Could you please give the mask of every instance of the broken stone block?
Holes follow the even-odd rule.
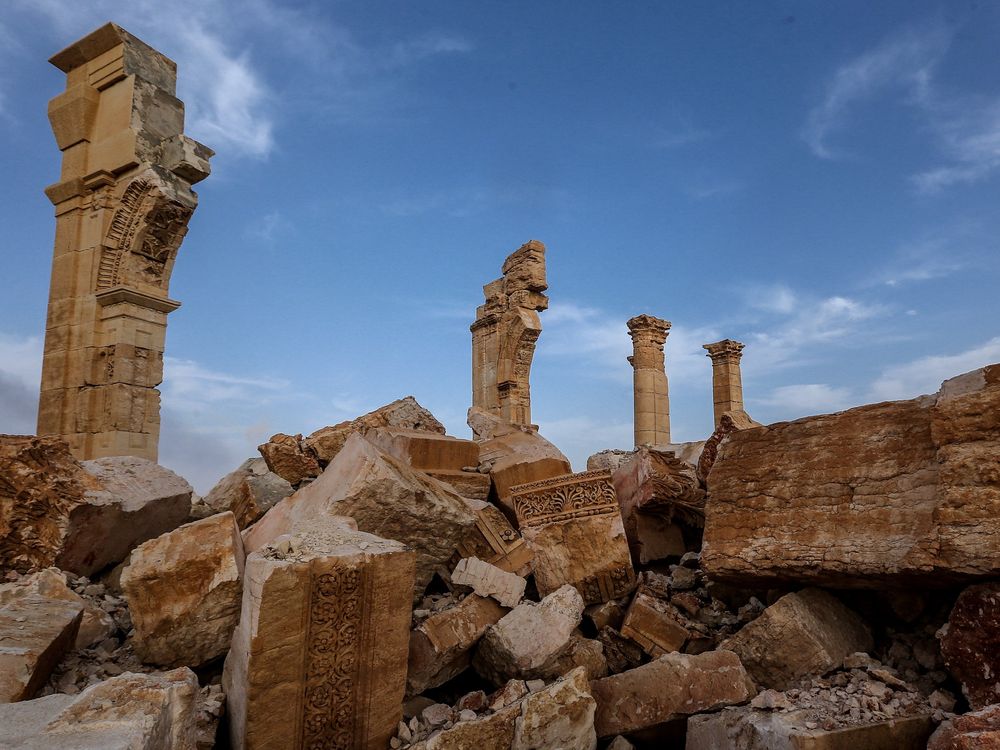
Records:
[[[170,750],[194,750],[196,740],[196,700],[198,696],[198,680],[189,669],[181,668],[167,672],[147,674],[125,673],[95,684],[78,695],[55,694],[29,701],[0,706],[0,747],[16,750],[43,750],[49,748],[72,750],[143,748]]]
[[[297,486],[305,480],[318,477],[322,469],[315,455],[304,442],[301,433],[294,436],[278,433],[270,438],[268,442],[257,447],[269,470],[292,485]]]
[[[231,511],[241,529],[251,525],[280,500],[292,494],[293,488],[289,482],[268,469],[263,458],[250,458],[238,468],[221,479],[202,501],[216,513]]]
[[[524,577],[531,573],[532,552],[523,539],[499,509],[487,502],[467,498],[469,507],[476,515],[476,524],[459,544],[453,561],[456,565],[461,558],[477,557],[501,569]]]
[[[505,607],[510,608],[516,607],[523,597],[526,583],[524,578],[472,557],[461,559],[451,574],[451,582],[454,584],[472,587],[476,594],[483,597],[491,597]]]
[[[480,462],[480,450],[478,444],[471,440],[467,440],[432,432],[385,427],[368,430],[365,436],[385,453],[395,457],[413,468],[423,471],[448,471],[461,472],[466,467],[477,467]]]
[[[606,750],[635,750],[634,745],[621,735],[617,735],[607,747]]]
[[[599,631],[605,627],[620,628],[626,612],[626,608],[619,601],[611,600],[610,601],[588,606],[585,610],[585,618],[590,621],[595,631]]]
[[[457,606],[431,615],[416,628],[410,635],[407,687],[407,694],[415,695],[445,683],[466,669],[471,664],[471,650],[489,627],[499,621],[508,612],[493,600],[472,594],[463,599]]]
[[[609,471],[614,472],[632,458],[635,454],[635,450],[607,449],[588,456],[586,466],[586,471]]]
[[[1000,704],[996,704],[980,710],[953,717],[943,722],[931,736],[926,745],[926,750],[995,750],[1000,747]]]
[[[586,638],[580,635],[572,635],[569,649],[543,669],[538,671],[538,678],[549,681],[559,678],[576,668],[584,668],[588,679],[595,679],[606,676],[609,672],[607,661],[605,657],[603,644],[598,640]]]
[[[526,697],[521,703],[521,715],[516,718],[512,750],[526,750],[538,748],[563,748],[567,750],[595,750],[597,743],[594,721],[596,705],[590,690],[586,669],[580,667],[566,674],[564,679]]]
[[[980,709],[992,704],[1000,703],[1000,582],[969,586],[959,596],[946,623],[937,634],[943,659],[948,670],[959,683],[966,698],[973,709]]]
[[[147,460],[133,457],[106,458],[80,464],[71,456],[67,444],[60,439],[25,436],[0,436],[0,568],[24,571],[54,566],[87,576],[123,559],[135,545],[177,527],[188,518],[192,488],[174,473]]]
[[[407,661],[415,555],[402,544],[348,528],[335,520],[316,516],[291,529],[286,552],[280,550],[281,545],[263,547],[247,557],[241,615],[225,665],[223,683],[227,699],[232,747],[280,750],[291,747],[330,747],[385,748],[399,723],[406,679]]]
[[[696,655],[671,653],[634,669],[591,682],[591,691],[597,702],[595,724],[598,736],[609,737],[651,727],[680,717],[746,702],[754,696],[754,690],[746,672],[735,654],[724,651],[710,651]]]
[[[612,480],[621,510],[625,530],[634,559],[643,564],[673,556],[681,556],[687,551],[684,529],[692,541],[696,540],[704,523],[705,492],[700,485],[693,467],[670,454],[641,445],[632,458],[613,473]]]
[[[796,581],[823,585],[874,588],[894,582],[903,585],[939,586],[965,580],[1000,575],[1000,517],[995,510],[1000,500],[1000,476],[995,467],[1000,450],[1000,365],[992,365],[945,382],[935,396],[870,405],[842,412],[733,432],[724,442],[708,479],[709,502],[702,555],[704,568],[712,580],[749,585]]]
[[[850,727],[824,729],[809,719],[811,713],[802,710],[782,713],[755,710],[749,707],[724,708],[716,713],[694,716],[689,719],[686,746],[687,750],[789,750],[839,750],[849,748],[868,750],[924,750],[932,727],[929,716],[907,717]]]
[[[645,654],[642,648],[632,640],[623,636],[620,632],[612,627],[606,626],[599,631],[598,640],[602,643],[604,654],[609,670],[613,674],[621,673],[639,666],[643,663]]]
[[[321,465],[325,466],[334,459],[352,434],[359,433],[365,435],[377,428],[387,428],[441,435],[446,433],[445,427],[410,395],[390,403],[353,420],[322,428],[313,433],[304,440],[305,447],[320,460]]]
[[[197,667],[225,654],[240,615],[244,553],[239,529],[232,512],[225,512],[188,524],[141,545],[133,551],[121,576],[121,587],[128,604],[135,631],[133,646],[137,655],[145,662],[169,667],[186,666]]]
[[[759,616],[721,644],[720,648],[737,654],[746,669],[757,683],[769,688],[784,689],[804,675],[821,674],[841,665],[847,656],[856,652],[868,652],[874,647],[871,632],[859,616],[830,594],[819,589],[805,589],[800,592],[785,594]]]
[[[573,586],[564,586],[537,603],[524,601],[487,630],[476,651],[472,664],[479,674],[499,685],[512,678],[532,679],[546,672],[554,662],[571,648],[573,632],[581,622],[584,605],[579,593]]]
[[[13,582],[0,585],[0,704],[31,699],[45,683],[53,670],[69,650],[73,649],[84,610],[84,602],[67,587],[64,576],[56,570],[47,569]]]
[[[691,634],[683,622],[683,617],[672,604],[644,591],[640,590],[632,600],[621,628],[622,635],[633,640],[641,646],[645,652],[654,658],[670,652],[681,651]]]
[[[520,429],[510,425],[503,425],[498,422],[490,429],[494,434],[488,439],[480,441],[480,460],[489,467],[497,502],[512,518],[515,514],[511,497],[511,489],[518,485],[566,475],[572,471],[570,462],[558,448],[535,431],[528,429]]]
[[[566,584],[574,585],[588,604],[619,598],[631,592],[636,581],[615,492],[609,472],[585,472],[519,486],[512,490],[512,499],[522,535],[534,554],[533,565],[536,587],[543,596]]]
[[[288,532],[293,524],[331,516],[348,516],[356,520],[359,529],[407,544],[417,553],[416,596],[420,596],[438,568],[448,562],[460,541],[466,537],[476,520],[466,501],[445,485],[383,453],[360,434],[352,434],[320,477],[276,505],[256,524],[247,531],[244,540],[248,553]]]

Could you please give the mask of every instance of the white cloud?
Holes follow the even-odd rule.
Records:
[[[870,391],[870,400],[890,400],[905,399],[936,392],[944,380],[987,365],[1000,362],[1000,337],[996,337],[980,345],[954,355],[931,355],[919,358],[910,362],[885,368],[872,385]]]
[[[776,283],[774,284],[760,285],[752,284],[744,288],[743,292],[748,304],[753,308],[774,313],[789,314],[795,309],[798,299],[794,291],[785,284]]]
[[[20,338],[0,333],[0,433],[13,434],[35,434],[43,346],[41,337]]]
[[[850,389],[845,387],[836,387],[826,384],[818,383],[814,384],[799,384],[776,387],[765,397],[751,399],[750,404],[768,407],[771,415],[781,419],[795,418],[806,415],[838,411],[850,407],[856,403]]]
[[[894,252],[890,261],[882,270],[876,273],[866,285],[881,284],[893,287],[945,277],[960,271],[969,265],[965,249],[970,241],[959,232],[926,238],[903,246]]]
[[[540,433],[558,447],[569,459],[575,472],[585,470],[587,458],[594,453],[610,448],[631,447],[634,442],[633,426],[631,421],[600,421],[587,416],[575,416],[561,419],[551,419],[539,418]]]
[[[933,102],[933,124],[943,139],[945,152],[951,157],[953,163],[924,171],[915,175],[913,181],[919,191],[926,193],[934,193],[956,184],[976,182],[986,178],[1000,168],[1000,98],[964,97],[948,102]]]

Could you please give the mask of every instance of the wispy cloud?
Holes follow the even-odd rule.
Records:
[[[995,337],[979,345],[956,354],[924,356],[909,362],[884,368],[870,388],[870,400],[890,400],[911,398],[924,394],[936,392],[942,381],[960,374],[991,364],[1000,362],[1000,337]]]
[[[960,97],[950,101],[935,101],[930,103],[934,126],[943,140],[945,153],[951,158],[952,163],[927,170],[913,176],[913,181],[918,190],[925,193],[935,193],[956,184],[977,182],[990,176],[1000,168],[1000,97]]]
[[[948,233],[922,239],[903,245],[893,252],[889,261],[865,282],[865,286],[882,285],[894,287],[946,277],[967,268],[970,264],[971,253],[967,250],[970,239],[958,233]]]
[[[750,405],[767,407],[769,418],[790,419],[808,415],[837,411],[847,408],[857,403],[850,388],[833,386],[821,383],[797,384],[774,387],[767,396],[750,399]]]

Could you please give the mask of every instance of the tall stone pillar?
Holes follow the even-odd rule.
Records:
[[[190,186],[208,176],[211,150],[183,135],[184,104],[175,97],[176,64],[115,24],[108,23],[51,58],[50,62],[66,73],[67,89],[49,102],[48,115],[62,158],[61,180],[44,191],[55,206],[56,227],[38,417],[38,433],[62,436],[80,460],[115,455],[132,455],[156,460],[159,431],[159,398],[167,315],[180,305],[168,297],[168,285],[175,258],[198,199]]]
[[[715,425],[719,425],[723,414],[727,412],[744,412],[744,407],[740,363],[745,344],[729,339],[703,345],[712,361],[713,371],[713,396]]]
[[[649,315],[643,314],[630,319],[627,324],[633,343],[633,355],[627,358],[633,367],[634,401],[634,433],[636,446],[665,444],[671,441],[670,430],[668,383],[664,363],[664,345],[672,323]]]
[[[498,416],[506,423],[521,426],[531,426],[529,376],[535,345],[542,329],[538,313],[548,307],[548,299],[544,293],[547,288],[544,243],[533,240],[525,244],[506,259],[502,267],[502,277],[484,286],[485,303],[477,308],[477,317],[471,328],[473,342],[473,388],[472,411],[479,410]],[[476,434],[477,440],[487,437]]]

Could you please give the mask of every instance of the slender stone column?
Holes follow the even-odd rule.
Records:
[[[713,392],[715,425],[719,425],[722,415],[727,412],[743,412],[744,408],[740,363],[744,344],[730,339],[726,339],[719,342],[703,345],[712,361],[713,371]]]
[[[672,323],[649,315],[643,314],[630,319],[627,324],[633,343],[633,355],[627,358],[634,370],[634,433],[636,446],[665,444],[671,441],[670,430],[668,383],[664,365],[664,345]]]
[[[156,460],[159,434],[159,398],[167,315],[180,305],[168,297],[168,285],[175,259],[198,199],[190,186],[208,176],[211,150],[183,135],[184,104],[175,97],[176,64],[115,24],[106,24],[51,58],[50,62],[66,74],[66,90],[49,102],[48,115],[62,158],[61,180],[44,191],[55,207],[56,227],[38,417],[38,433],[63,436],[78,459],[129,454]]]

